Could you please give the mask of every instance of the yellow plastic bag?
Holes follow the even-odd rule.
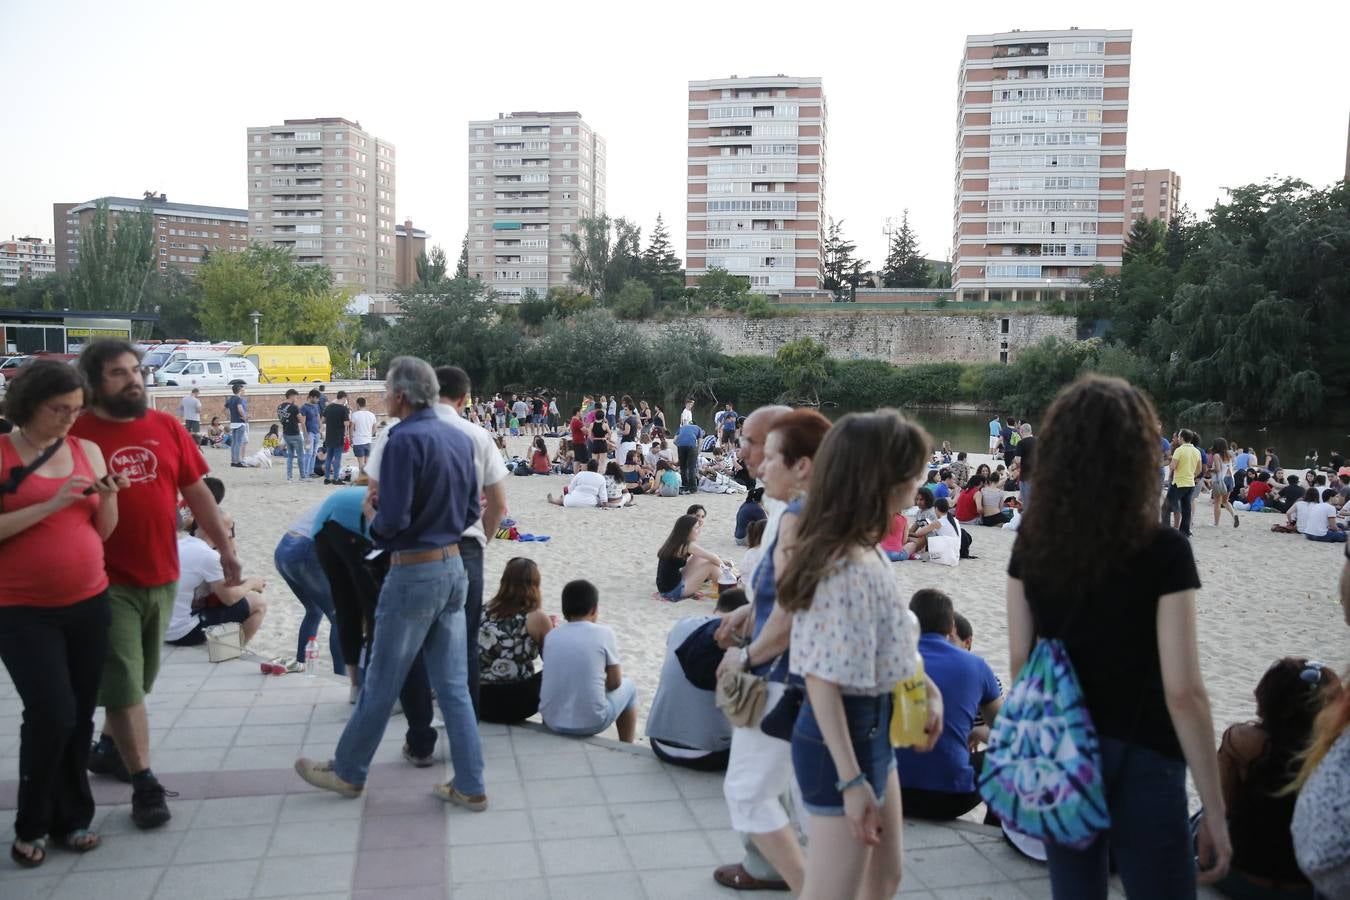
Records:
[[[889,732],[890,743],[895,747],[910,747],[927,745],[928,737],[925,731],[928,715],[927,689],[922,657],[918,658],[915,675],[897,683],[893,690],[893,706]]]

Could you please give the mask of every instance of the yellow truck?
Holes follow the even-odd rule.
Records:
[[[260,373],[260,383],[324,383],[331,380],[332,371],[329,350],[327,346],[241,345],[230,350],[228,355],[243,357],[254,363]]]

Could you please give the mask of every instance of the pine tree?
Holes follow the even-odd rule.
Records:
[[[842,232],[843,219],[837,222],[831,216],[827,229],[824,251],[825,261],[825,277],[824,286],[826,290],[839,291],[866,265],[866,261],[860,261],[855,258],[856,244],[846,239]]]
[[[467,232],[462,240],[461,251],[455,272],[455,278],[467,278],[469,274],[468,239]]]
[[[901,227],[892,233],[887,257],[882,272],[883,286],[889,288],[919,288],[928,286],[930,279],[928,264],[919,253],[917,237],[910,225],[907,208],[903,214]]]
[[[648,247],[642,253],[642,270],[643,279],[652,289],[655,301],[659,302],[673,300],[683,292],[684,280],[680,258],[673,252],[667,228],[664,224],[662,216],[658,214]]]

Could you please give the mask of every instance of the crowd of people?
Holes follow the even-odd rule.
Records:
[[[895,411],[848,415],[833,423],[814,410],[764,406],[743,418],[730,405],[705,437],[689,416],[674,431],[680,492],[693,492],[700,454],[720,452],[747,495],[736,514],[735,538],[747,548],[739,568],[699,543],[708,515],[698,504],[677,518],[657,553],[656,597],[671,601],[716,592],[716,609],[672,627],[645,729],[653,753],[667,764],[721,772],[731,825],[746,838],[746,858],[712,873],[718,883],[737,889],[788,889],[804,898],[891,897],[903,874],[902,816],[951,820],[988,803],[985,821],[1027,831],[1018,811],[995,813],[994,796],[1011,760],[1000,730],[1026,724],[1018,699],[1045,646],[1061,647],[1095,737],[1085,763],[1101,789],[1102,816],[1083,840],[1039,842],[1057,897],[1105,897],[1112,863],[1131,897],[1193,896],[1197,879],[1240,897],[1335,897],[1350,891],[1350,697],[1329,665],[1296,656],[1275,660],[1255,689],[1255,719],[1227,728],[1217,749],[1197,649],[1195,604],[1200,582],[1188,537],[1198,486],[1212,494],[1214,519],[1285,501],[1290,524],[1341,532],[1332,476],[1344,487],[1343,460],[1311,475],[1301,498],[1269,491],[1279,459],[1254,463],[1187,430],[1165,440],[1149,400],[1123,381],[1089,375],[1062,390],[1035,436],[1027,422],[991,421],[990,446],[1004,465],[975,467]],[[505,478],[516,467],[494,439],[515,422],[554,471],[544,436],[563,424],[551,397],[472,404],[465,372],[400,356],[388,365],[384,429],[341,402],[288,395],[278,412],[278,446],[306,477],[311,417],[335,466],[350,443],[364,483],[328,492],[286,529],[275,550],[276,568],[305,609],[291,670],[327,618],[335,673],[349,677],[353,709],[330,759],[297,759],[295,772],[312,786],[358,798],[396,701],[406,714],[405,761],[418,768],[433,764],[438,704],[455,773],[433,793],[470,812],[489,807],[477,721],[516,722],[537,715],[556,734],[637,736],[638,698],[593,582],[576,577],[560,587],[562,622],[542,612],[546,587],[531,559],[512,558],[484,609],[483,556],[505,513]],[[130,781],[134,824],[155,829],[170,820],[169,793],[152,772],[147,709],[163,643],[196,644],[212,626],[236,624],[247,641],[267,614],[266,583],[243,573],[220,483],[209,475],[196,428],[149,408],[135,350],[120,341],[94,341],[75,366],[38,362],[7,398],[14,432],[0,437],[0,653],[24,704],[13,862],[38,867],[53,844],[78,853],[98,848],[88,772]],[[924,555],[975,525],[1017,525],[1007,581],[1008,690],[974,650],[973,630],[941,590],[902,595],[895,562]],[[608,396],[576,408],[571,481],[561,505],[627,505],[649,482],[644,456],[666,435],[660,408]],[[235,390],[229,410],[231,450],[247,445],[247,389]],[[1188,816],[1186,774],[1191,774],[1203,809]],[[1099,516],[1097,489],[1113,498],[1113,516]],[[1350,561],[1340,591],[1350,625]],[[94,708],[105,707],[103,733],[93,739]],[[1056,490],[1058,484],[1094,484],[1094,491]]]

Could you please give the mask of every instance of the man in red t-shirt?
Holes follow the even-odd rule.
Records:
[[[119,493],[119,523],[104,545],[111,616],[108,651],[99,691],[99,704],[106,708],[105,730],[90,755],[89,770],[129,779],[133,785],[132,820],[140,828],[153,828],[170,820],[164,790],[150,770],[148,722],[144,701],[158,672],[165,631],[171,615],[179,573],[176,520],[179,493],[185,499],[199,528],[219,550],[226,584],[239,585],[242,570],[213,494],[201,479],[209,470],[199,449],[176,418],[148,407],[138,354],[128,342],[99,339],[82,352],[78,365],[91,386],[91,408],[72,426],[71,435],[92,441],[101,447],[110,473],[125,476],[131,485]]]

